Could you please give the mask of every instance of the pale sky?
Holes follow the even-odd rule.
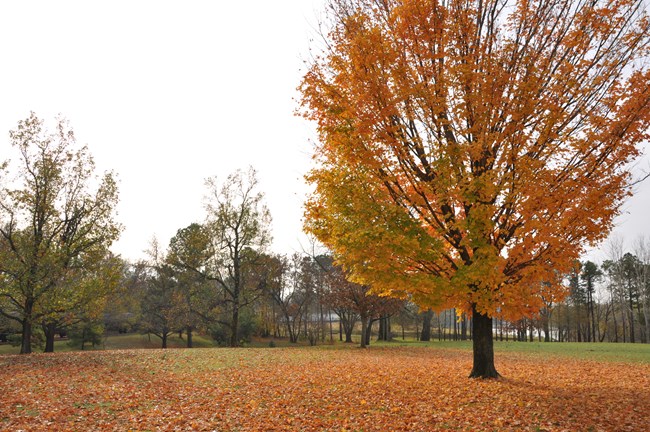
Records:
[[[137,1],[1,1],[0,9],[0,161],[9,153],[8,131],[33,111],[53,128],[55,115],[60,113],[68,119],[80,144],[88,144],[100,171],[112,169],[118,174],[120,189],[118,219],[126,228],[113,250],[129,259],[141,258],[154,234],[164,246],[179,228],[204,220],[203,198],[207,191],[203,180],[214,175],[222,179],[238,168],[255,167],[273,219],[274,250],[285,253],[300,250],[305,241],[301,231],[302,205],[307,188],[302,177],[311,165],[311,143],[315,128],[295,115],[297,90],[322,8],[322,0],[174,1]]]
[[[294,116],[296,91],[309,55],[310,38],[318,37],[315,29],[325,0],[153,1],[0,1],[0,161],[9,153],[8,131],[33,111],[52,126],[58,112],[68,119],[80,144],[87,144],[100,170],[115,170],[121,187],[118,219],[126,228],[113,250],[129,260],[141,259],[153,235],[165,246],[178,229],[203,220],[204,179],[215,175],[222,179],[235,170],[252,166],[258,170],[260,184],[273,218],[274,251],[284,253],[299,251],[307,242],[301,231],[302,206],[308,189],[302,177],[311,168],[311,143],[315,137],[313,126]],[[615,233],[628,239],[629,246],[639,234],[649,235],[650,180],[637,188],[636,195],[626,203]],[[648,162],[640,162],[640,168],[650,169]]]

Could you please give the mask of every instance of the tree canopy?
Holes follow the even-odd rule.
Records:
[[[330,248],[356,281],[370,285],[377,293],[402,295],[409,292],[419,304],[433,307],[454,306],[473,313],[475,360],[471,376],[496,376],[489,337],[493,316],[515,319],[538,310],[549,295],[563,296],[562,279],[585,248],[605,238],[630,187],[629,162],[638,155],[637,143],[647,139],[650,116],[650,70],[646,61],[650,39],[650,24],[642,0],[605,1],[563,0],[538,1],[330,0],[331,28],[323,52],[314,59],[301,84],[302,114],[317,123],[319,142],[316,146],[317,165],[307,177],[316,188],[306,207],[306,228]]]
[[[95,282],[100,280],[101,266],[109,261],[108,247],[118,238],[121,228],[115,220],[114,210],[118,200],[118,188],[112,173],[96,176],[94,162],[86,146],[77,147],[74,133],[65,120],[59,118],[54,132],[49,132],[42,120],[32,113],[28,118],[19,122],[16,129],[10,132],[11,143],[18,153],[17,162],[4,164],[0,173],[3,183],[0,189],[0,303],[0,312],[10,319],[17,321],[22,325],[21,353],[31,353],[32,325],[48,325],[58,321],[95,296],[87,290],[94,290],[96,295],[106,290]],[[91,281],[87,278],[92,274],[96,275]]]

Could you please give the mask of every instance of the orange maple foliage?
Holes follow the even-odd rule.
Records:
[[[301,84],[303,115],[316,122],[321,142],[316,146],[317,167],[306,177],[316,188],[306,207],[306,228],[331,249],[357,282],[371,285],[376,292],[389,295],[411,294],[418,304],[428,307],[457,307],[482,318],[473,322],[487,344],[493,316],[514,320],[538,311],[545,299],[560,299],[566,292],[561,280],[586,247],[605,238],[630,185],[629,162],[638,155],[636,145],[650,136],[650,71],[647,60],[650,43],[650,24],[641,0],[596,1],[570,0],[517,1],[497,0],[330,0],[332,27],[324,53],[315,59]]]
[[[313,349],[229,349],[122,351],[43,354],[27,356],[0,356],[0,429],[10,431],[145,431],[149,430],[168,431],[424,431],[449,430],[482,431],[642,431],[650,424],[650,370],[649,364],[605,363],[585,360],[541,358],[524,354],[506,353],[500,357],[500,368],[510,377],[505,380],[465,380],[461,372],[471,364],[471,355],[466,351],[424,348],[344,349],[319,348]]]

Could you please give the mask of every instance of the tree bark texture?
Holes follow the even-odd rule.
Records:
[[[485,314],[476,312],[476,306],[473,306],[473,317],[472,321],[473,331],[473,368],[470,374],[470,378],[497,378],[500,376],[495,368],[494,361],[494,354],[492,334],[492,318]]]
[[[28,319],[24,319],[22,325],[22,332],[21,349],[20,354],[29,354],[32,352],[31,349],[32,325]]]
[[[239,343],[238,336],[238,329],[239,316],[238,299],[236,304],[235,302],[232,308],[234,308],[232,313],[231,322],[231,334],[230,347],[238,347]]]
[[[433,315],[433,311],[429,308],[423,315],[423,322],[422,331],[420,335],[420,341],[431,341],[431,323]]]
[[[361,328],[362,332],[361,337],[360,348],[366,348],[367,344],[368,330],[368,318],[362,315],[361,318]]]
[[[28,354],[32,352],[31,347],[31,341],[33,329],[32,328],[32,322],[33,302],[30,298],[26,302],[24,311],[25,311],[23,320],[22,321],[22,330],[21,347],[20,354]]]
[[[44,352],[50,353],[54,352],[54,341],[56,328],[54,323],[48,323],[43,326],[46,341],[45,348]]]

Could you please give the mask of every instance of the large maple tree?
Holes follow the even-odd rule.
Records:
[[[648,59],[650,28],[643,1],[553,0],[527,1],[485,0],[329,0],[330,29],[321,54],[315,56],[301,83],[302,115],[317,122],[316,166],[307,177],[316,188],[306,205],[306,228],[331,249],[355,281],[371,285],[376,293],[413,296],[419,304],[429,307],[454,306],[473,314],[474,365],[470,377],[497,377],[491,341],[493,316],[514,319],[531,313],[543,305],[543,298],[563,296],[562,275],[567,273],[586,245],[592,245],[606,237],[631,184],[629,164],[638,154],[637,144],[649,138],[650,100]]]

